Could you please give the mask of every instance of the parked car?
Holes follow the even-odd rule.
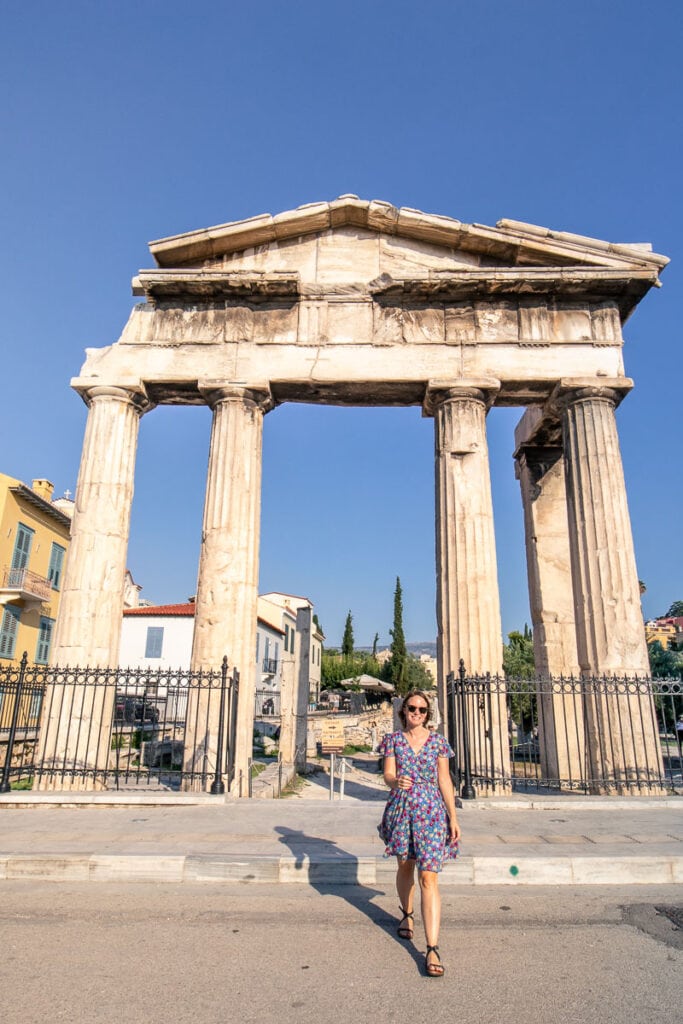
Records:
[[[114,719],[116,723],[131,724],[156,725],[159,720],[159,713],[156,706],[148,702],[144,698],[134,697],[117,694],[116,698]]]

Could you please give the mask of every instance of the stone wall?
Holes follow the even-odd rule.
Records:
[[[24,738],[18,737],[15,741],[13,748],[11,765],[12,769],[17,769],[25,765],[33,765],[35,758],[36,737],[29,738]],[[6,740],[0,741],[0,773],[4,770],[6,762],[8,744]]]
[[[387,702],[379,706],[359,714],[350,714],[340,713],[330,716],[325,713],[309,713],[307,739],[307,756],[315,756],[318,751],[318,745],[321,740],[323,722],[329,717],[334,717],[335,721],[341,720],[344,724],[345,744],[350,745],[361,746],[366,745],[372,747],[373,743],[373,727],[375,732],[374,741],[379,742],[385,734],[390,732],[395,728],[391,703]]]

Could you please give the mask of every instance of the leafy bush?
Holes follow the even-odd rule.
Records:
[[[33,784],[33,777],[22,779],[10,783],[10,787],[12,791],[26,791],[31,789]]]

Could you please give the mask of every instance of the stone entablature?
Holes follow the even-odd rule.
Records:
[[[71,382],[90,406],[55,657],[80,663],[116,664],[118,651],[114,625],[120,618],[139,416],[158,404],[208,404],[213,412],[192,661],[194,667],[216,667],[225,651],[241,671],[237,744],[237,767],[247,770],[255,680],[252,646],[256,622],[262,423],[269,409],[284,401],[380,405],[418,405],[435,421],[435,442],[439,693],[444,700],[445,676],[463,657],[470,673],[498,672],[502,647],[485,415],[493,404],[528,407],[518,432],[516,457],[525,511],[530,592],[539,667],[567,664],[585,674],[645,674],[647,663],[642,623],[637,627],[638,587],[614,410],[632,385],[624,370],[622,325],[669,261],[644,245],[620,245],[507,220],[489,228],[347,195],[338,200],[159,240],[149,245],[158,268],[139,271],[132,288],[145,302],[135,307],[118,343],[102,350],[90,349],[79,377]],[[504,785],[509,776],[505,703],[501,698],[470,723],[471,736],[496,748],[494,771]],[[212,757],[217,727],[200,705],[189,709]],[[657,738],[643,732],[626,757],[655,756]],[[604,708],[586,709],[587,744],[596,743]],[[43,740],[60,757],[58,722],[53,724]],[[103,755],[83,749],[84,760]],[[584,759],[578,747],[566,756]]]
[[[497,404],[523,404],[546,399],[559,375],[617,377],[623,374],[621,323],[653,284],[667,260],[641,246],[623,246],[506,220],[491,228],[345,196],[333,203],[313,204],[280,216],[253,219],[150,243],[160,268],[138,272],[133,291],[147,300],[133,310],[117,346],[91,351],[75,386],[82,394],[98,382],[143,381],[152,402],[204,403],[197,381],[202,378],[269,383],[274,400],[354,402],[375,394],[378,404],[420,404],[429,379],[492,376],[501,381]]]

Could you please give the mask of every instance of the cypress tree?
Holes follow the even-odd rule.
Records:
[[[351,611],[349,610],[346,620],[344,632],[341,647],[341,652],[344,658],[348,659],[352,657],[354,648],[354,640]]]
[[[391,680],[399,694],[406,689],[406,664],[407,652],[403,626],[403,614],[402,591],[400,580],[397,576],[394,597],[394,608],[393,627],[390,633],[392,637],[390,666],[391,674]]]

